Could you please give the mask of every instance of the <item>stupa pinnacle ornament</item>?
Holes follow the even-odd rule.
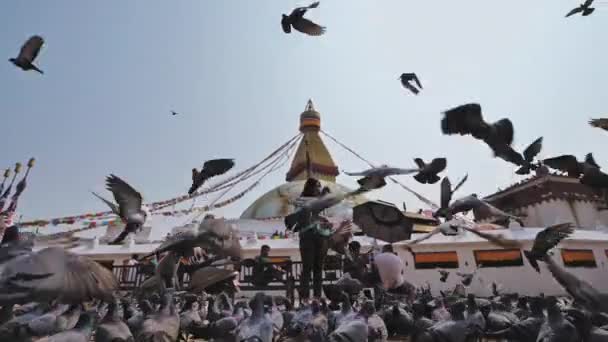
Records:
[[[303,136],[298,147],[290,168],[286,176],[286,181],[305,180],[310,175],[318,179],[334,182],[339,172],[327,148],[319,135],[321,124],[320,115],[315,108],[312,100],[308,100],[307,104],[304,111],[300,116],[300,124],[299,129]]]

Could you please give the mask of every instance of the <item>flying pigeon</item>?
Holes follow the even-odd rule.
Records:
[[[440,208],[432,215],[435,217],[447,217],[447,211],[451,201],[454,193],[465,183],[468,178],[468,173],[460,181],[456,186],[452,189],[451,183],[448,177],[444,177],[441,183],[440,188],[441,189],[440,196]]]
[[[319,2],[317,1],[308,6],[302,7],[298,7],[293,10],[290,15],[283,14],[282,17],[281,23],[283,31],[288,34],[291,33],[291,27],[302,33],[312,36],[319,36],[325,33],[325,27],[319,25],[303,17],[307,10],[312,8],[316,8],[319,6]]]
[[[447,162],[446,158],[436,158],[432,160],[428,165],[420,158],[415,158],[414,160],[420,170],[415,176],[414,174],[414,179],[420,183],[425,184],[434,184],[440,180],[440,178],[437,174],[443,171],[447,167]]]
[[[422,89],[424,89],[423,88],[416,74],[414,73],[403,73],[400,77],[401,82],[404,88],[410,90],[413,94],[417,95],[421,91],[417,88]],[[414,81],[418,88],[416,87],[410,82]]]
[[[448,110],[444,112],[444,116],[441,121],[441,125],[442,133],[446,135],[460,134],[461,135],[471,135],[475,138],[483,141],[493,150],[494,156],[507,160],[511,159],[512,149],[509,149],[513,141],[514,131],[512,123],[508,118],[504,118],[494,123],[489,123],[485,122],[482,116],[481,106],[476,103],[469,103]]]
[[[321,197],[309,200],[301,206],[294,212],[288,215],[284,218],[284,222],[287,229],[296,231],[303,227],[311,218],[318,215],[324,210],[334,206],[340,203],[347,198],[360,194],[366,190],[360,189],[348,193],[338,194],[329,193]]]
[[[174,116],[178,114],[177,112],[173,111],[171,111],[171,114]]]
[[[600,128],[608,131],[608,118],[601,118],[597,119],[591,119],[589,122],[589,124],[593,127]]]
[[[80,303],[94,298],[104,300],[111,300],[113,291],[118,287],[112,272],[85,256],[73,254],[59,247],[50,247],[12,259],[3,265],[0,275],[0,305],[21,304],[32,302],[45,302],[56,301],[60,303]]]
[[[213,177],[221,175],[227,172],[235,166],[234,159],[213,159],[205,162],[200,172],[196,168],[192,169],[192,185],[188,192],[189,195],[192,196],[196,190],[202,186],[207,180]]]
[[[578,178],[583,175],[591,169],[600,169],[599,165],[595,161],[592,154],[588,153],[585,158],[583,162],[578,161],[575,156],[571,155],[562,155],[557,157],[545,159],[541,163],[551,168],[559,170],[567,173],[569,177]]]
[[[113,213],[119,216],[126,224],[125,228],[111,244],[120,244],[126,238],[129,233],[134,233],[142,228],[147,218],[148,214],[142,207],[142,195],[124,181],[112,174],[106,178],[106,185],[108,190],[112,192],[118,206],[93,192],[93,194],[109,206]]]
[[[477,268],[471,273],[457,272],[455,273],[462,278],[461,281],[462,284],[467,287],[471,285],[473,278],[479,269],[482,265],[480,262],[477,266]]]
[[[34,70],[43,75],[43,71],[33,64],[34,61],[38,55],[40,50],[44,43],[44,39],[38,35],[34,35],[27,40],[23,45],[19,53],[18,57],[9,59],[14,65],[20,68],[25,71]]]
[[[446,282],[448,277],[450,273],[450,272],[443,270],[438,270],[438,271],[440,274],[440,281],[445,283]]]
[[[574,229],[571,223],[561,223],[546,228],[536,235],[531,251],[524,250],[524,254],[533,268],[540,273],[540,269],[537,260],[543,260],[546,256],[548,251],[553,248],[563,240],[573,233]]]
[[[357,181],[361,187],[367,189],[367,190],[376,189],[386,185],[384,178],[396,175],[406,175],[422,171],[420,168],[407,169],[392,167],[385,164],[378,167],[373,167],[369,169],[363,171],[357,172],[349,172],[343,171],[343,173],[349,176],[360,176],[364,177]]]
[[[540,152],[542,148],[543,137],[540,137],[533,142],[523,151],[523,155],[518,158],[519,163],[514,163],[520,167],[515,173],[520,175],[524,175],[529,174],[531,170],[536,170],[538,166],[533,163],[534,159]]]
[[[593,0],[586,0],[584,3],[573,9],[569,12],[568,13],[565,17],[568,17],[578,13],[582,12],[581,16],[587,16],[593,13],[595,9],[591,7]]]

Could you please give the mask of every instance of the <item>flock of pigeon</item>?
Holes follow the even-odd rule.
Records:
[[[460,288],[435,299],[428,289],[419,289],[413,302],[388,293],[372,300],[362,284],[347,274],[326,292],[328,299],[316,299],[297,308],[289,299],[258,293],[249,301],[235,301],[229,297],[238,290],[237,273],[226,266],[238,264],[242,254],[238,232],[224,220],[206,217],[197,232],[178,234],[170,237],[150,255],[163,255],[152,276],[133,292],[120,293],[113,273],[87,258],[56,247],[33,251],[33,238],[14,227],[6,228],[0,247],[0,341],[51,341],[55,342],[106,341],[175,341],[192,337],[216,341],[332,341],[347,342],[384,341],[390,336],[405,336],[411,341],[462,341],[484,337],[503,338],[515,341],[608,341],[608,296],[597,292],[591,285],[564,270],[549,257],[549,251],[572,232],[573,228],[566,223],[549,227],[539,233],[531,250],[523,253],[539,273],[538,261],[544,261],[553,276],[570,293],[571,299],[548,297],[525,297],[494,291],[494,298],[486,299],[464,296]],[[563,172],[605,196],[608,192],[608,177],[589,153],[581,163],[575,156],[567,155],[535,161],[542,148],[542,137],[538,138],[520,153],[512,147],[514,132],[513,123],[507,117],[490,124],[484,121],[480,104],[471,103],[447,110],[441,121],[442,133],[448,135],[470,135],[488,145],[495,156],[515,165],[517,174],[526,175],[532,171],[545,172],[552,168]],[[344,172],[350,176],[358,176],[359,189],[347,194],[328,194],[308,201],[285,219],[287,228],[295,227],[304,216],[315,215],[351,196],[383,187],[395,175],[411,175],[420,184],[437,184],[447,166],[446,158],[437,158],[428,163],[416,157],[415,167],[406,169],[384,165],[359,172]],[[440,205],[435,208],[434,217],[446,219],[434,231],[408,244],[415,244],[437,233],[454,234],[463,229],[478,235],[501,247],[524,249],[519,242],[476,230],[473,222],[460,215],[469,212],[489,212],[503,223],[512,220],[522,223],[522,218],[503,211],[473,194],[453,201],[453,196],[466,180],[466,175],[454,188],[446,176],[441,182]],[[125,229],[112,243],[119,244],[130,234],[142,228],[149,214],[140,193],[119,177],[111,175],[106,178],[107,189],[113,194],[116,204],[93,193],[126,223]],[[319,7],[319,1],[282,16],[281,25],[284,33],[291,33],[293,29],[311,36],[323,35],[326,29],[304,17],[307,10]],[[201,170],[192,169],[192,185],[188,191],[191,196],[210,178],[224,174],[234,166],[232,158],[206,161]],[[45,41],[39,36],[32,36],[22,47],[18,56],[9,60],[20,69],[44,72],[33,63]],[[207,261],[189,266],[190,282],[187,288],[181,288],[176,276],[179,259],[199,255],[202,248],[211,256]],[[415,73],[403,73],[400,78],[403,87],[418,95],[423,87]],[[348,230],[332,235],[332,249],[347,255]],[[587,1],[567,14],[587,16],[593,13],[592,0]],[[608,119],[593,119],[589,124],[608,130]],[[475,274],[460,273],[464,287],[470,284]],[[440,281],[446,281],[450,273],[440,270]]]

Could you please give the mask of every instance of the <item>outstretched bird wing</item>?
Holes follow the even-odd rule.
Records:
[[[532,162],[534,159],[540,152],[542,148],[543,137],[540,137],[537,139],[526,148],[523,153],[524,159],[528,162]]]
[[[0,283],[0,305],[16,303],[25,303],[33,301],[43,302],[55,300],[61,303],[80,303],[94,298],[107,301],[112,299],[111,293],[116,289],[117,283],[111,271],[84,256],[72,254],[59,247],[50,247],[23,257],[14,259],[6,264],[2,272]]]
[[[448,208],[452,197],[452,193],[451,183],[448,177],[444,177],[441,183],[440,204],[441,208]]]
[[[120,215],[120,211],[118,207],[113,203],[106,199],[94,192],[91,193],[109,206],[113,213],[115,213],[116,215]]]
[[[575,14],[583,11],[583,8],[581,7],[577,7],[571,10],[571,11],[567,13],[565,17],[567,17],[571,16]]]
[[[556,246],[560,242],[571,234],[574,230],[571,223],[561,223],[546,228],[537,234],[533,243],[532,252],[537,255],[545,255],[548,251]]]
[[[42,37],[36,35],[31,37],[25,42],[21,48],[18,58],[26,60],[30,62],[34,61],[38,55],[41,48],[44,43],[44,41]]]
[[[420,89],[424,89],[423,88],[419,80],[419,79],[415,73],[414,72],[412,79]]]
[[[112,174],[106,178],[106,183],[107,189],[113,193],[115,200],[118,204],[121,218],[126,218],[134,214],[138,214],[141,210],[142,202],[142,195],[120,178]]]
[[[595,160],[592,153],[588,153],[585,157],[585,163],[586,163],[594,167],[599,169],[600,167]]]
[[[407,81],[403,81],[402,79],[402,83],[403,87],[404,87],[413,93],[417,95],[419,92],[419,90],[412,85]]]
[[[235,163],[234,164],[234,159],[222,158],[224,159],[216,159],[210,160],[205,162],[203,168],[200,173],[203,178],[207,179],[224,174],[234,167]]]
[[[593,127],[600,128],[606,130],[608,130],[608,118],[600,118],[598,119],[591,119],[589,122],[589,124]]]
[[[467,180],[468,178],[468,174],[465,174],[465,175],[460,181],[452,190],[452,194],[456,192]]]
[[[193,169],[193,183],[191,187],[188,192],[191,195],[199,188],[209,179],[213,177],[221,175],[229,171],[235,164],[234,159],[226,158],[218,159],[209,160],[204,163],[203,167],[200,172],[195,175]]]
[[[283,16],[281,22],[282,30],[283,28],[284,33],[291,33],[291,25],[290,20],[288,16]]]
[[[481,106],[476,103],[471,103],[463,105],[448,110],[444,112],[444,116],[441,121],[441,126],[443,134],[451,135],[452,134],[457,134],[464,135],[471,134],[477,138],[487,132],[488,127],[487,123],[484,122],[481,111]]]
[[[325,34],[325,27],[319,25],[307,19],[302,17],[303,18],[299,18],[292,23],[293,28],[300,32],[304,33],[311,36],[319,36]]]
[[[555,169],[568,173],[570,177],[574,177],[578,178],[581,172],[579,164],[575,156],[571,155],[561,155],[561,156],[550,158],[543,160],[543,164]]]
[[[584,4],[583,3],[583,7],[586,7],[587,8],[592,5],[592,4],[594,0],[586,0]]]
[[[436,174],[442,172],[447,166],[447,159],[445,158],[436,158],[431,161],[431,162],[428,166],[428,167],[426,171],[430,173]]]

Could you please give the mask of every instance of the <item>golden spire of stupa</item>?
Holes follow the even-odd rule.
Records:
[[[311,176],[315,178],[327,181],[334,182],[337,175],[339,174],[338,169],[324,143],[319,135],[320,127],[320,115],[315,109],[312,100],[308,100],[305,110],[300,116],[300,125],[299,130],[303,133],[303,137],[298,147],[290,168],[286,176],[286,181],[304,180]]]

